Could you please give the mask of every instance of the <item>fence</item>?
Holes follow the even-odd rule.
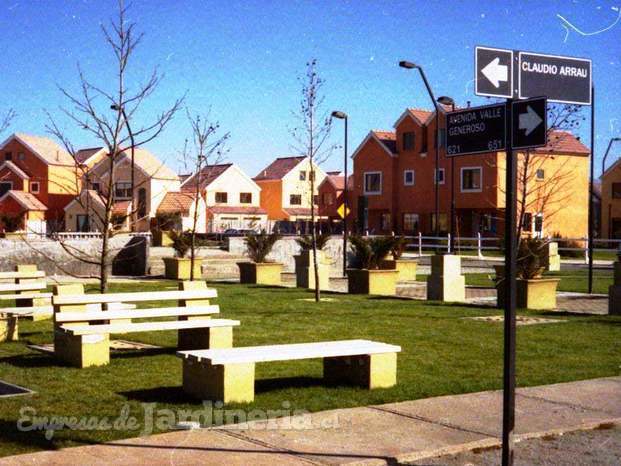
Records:
[[[79,240],[83,240],[102,239],[102,232],[57,232],[50,235],[51,239],[59,241]],[[131,232],[127,234],[131,237],[146,237],[151,238],[151,232]]]

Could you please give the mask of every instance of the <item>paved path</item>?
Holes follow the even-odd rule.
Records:
[[[214,465],[306,465],[351,464],[378,465],[408,462],[480,448],[498,447],[501,430],[502,393],[498,390],[365,407],[320,412],[300,417],[281,419],[276,426],[271,421],[256,421],[224,428],[174,432],[98,445],[71,448],[52,452],[43,452],[0,459],[0,465],[44,464],[48,465],[85,464],[114,464],[135,465],[141,464]],[[541,437],[621,422],[621,376],[519,389],[516,401],[516,441]]]

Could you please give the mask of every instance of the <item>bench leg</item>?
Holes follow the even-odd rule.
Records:
[[[215,327],[211,328],[178,329],[178,349],[182,351],[202,349],[227,348],[233,347],[233,327]]]
[[[397,357],[397,353],[386,353],[380,354],[339,357],[329,357],[323,359],[324,379],[328,384],[344,384],[360,386],[370,389],[393,387],[396,383]]]
[[[0,319],[0,342],[11,341],[18,341],[18,317],[8,315]]]
[[[212,365],[208,362],[197,362],[183,359],[183,388],[184,392],[196,398],[203,400],[221,401],[225,403],[237,402],[242,403],[252,402],[254,398],[255,364],[251,363],[220,365]]]
[[[108,334],[75,336],[62,332],[55,332],[54,348],[55,356],[62,361],[72,366],[82,368],[105,365],[109,364],[110,356],[110,343]]]

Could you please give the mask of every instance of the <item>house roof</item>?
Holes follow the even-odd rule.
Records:
[[[195,197],[193,194],[186,192],[167,192],[157,209],[157,213],[177,213],[188,214],[192,205],[195,201]]]
[[[71,207],[76,203],[84,205],[86,202],[85,196],[87,196],[96,203],[98,204],[101,209],[105,208],[104,202],[106,201],[106,198],[101,194],[95,190],[91,189],[83,189],[78,196],[77,196],[69,203],[64,207],[64,211],[70,210]]]
[[[23,133],[14,133],[0,145],[0,150],[4,148],[11,140],[16,139],[24,145],[34,153],[48,165],[56,165],[73,166],[75,163],[73,157],[64,149],[52,139],[45,137],[31,135]]]
[[[373,132],[384,146],[392,153],[395,154],[397,153],[396,142],[396,133],[392,131],[378,130],[373,130]]]
[[[79,164],[84,164],[93,156],[102,150],[103,150],[103,147],[96,147],[94,148],[87,148],[78,150],[75,155],[75,159]]]
[[[252,206],[215,206],[209,208],[209,211],[216,214],[234,214],[246,214],[263,215],[268,214],[266,210],[260,207]]]
[[[112,207],[112,214],[126,215],[128,214],[131,206],[131,200],[121,200],[119,201],[115,201]]]
[[[46,211],[48,208],[31,193],[22,191],[12,190],[8,190],[0,199],[0,204],[9,197],[11,197],[28,211]]]
[[[328,174],[325,180],[333,185],[336,190],[343,190],[344,188],[344,176],[340,174],[340,171],[339,174]]]
[[[264,169],[256,176],[254,178],[255,181],[268,180],[276,180],[281,179],[306,158],[305,156],[292,156],[290,157],[282,157],[275,160],[268,166]]]
[[[11,161],[4,161],[0,166],[0,171],[1,171],[5,168],[11,171],[21,178],[22,179],[29,180],[30,178],[26,173]]]
[[[311,209],[309,208],[303,208],[297,207],[295,208],[289,208],[283,209],[288,215],[293,216],[311,216]]]
[[[147,149],[140,147],[134,148],[134,162],[137,168],[143,171],[148,177],[158,179],[175,180],[179,179],[178,175],[161,161]],[[127,161],[131,161],[131,150],[128,149],[121,152],[115,163],[118,164]],[[107,161],[102,160],[92,168],[96,171],[99,166]]]
[[[234,164],[228,163],[230,164],[224,164],[210,165],[206,166],[201,170],[200,175],[201,191],[212,183],[229,168]],[[195,192],[199,177],[195,174],[191,174],[183,183],[182,188],[181,186],[182,191],[191,192]]]
[[[555,130],[550,133],[548,137],[548,143],[546,146],[534,149],[534,151],[538,153],[545,152],[551,152],[565,154],[590,155],[590,150],[582,142],[571,133],[567,131]]]

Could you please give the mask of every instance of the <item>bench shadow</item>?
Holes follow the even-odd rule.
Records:
[[[56,365],[53,355],[40,354],[26,355],[21,355],[11,356],[0,359],[0,364],[5,363],[15,367],[26,368],[37,368],[48,367]]]
[[[133,349],[111,350],[111,359],[128,359],[149,356],[159,355],[176,354],[176,347],[161,347],[157,348],[147,348]]]
[[[300,376],[293,376],[291,377],[260,379],[255,381],[255,392],[256,394],[268,392],[281,389],[294,388],[306,388],[320,386],[330,386],[322,377]]]
[[[23,431],[18,430],[16,421],[9,421],[4,419],[0,419],[0,443],[6,443],[10,442],[26,446],[30,448],[35,447],[46,450],[56,450],[57,448],[53,440],[49,440],[45,438],[45,432],[41,430]]]

